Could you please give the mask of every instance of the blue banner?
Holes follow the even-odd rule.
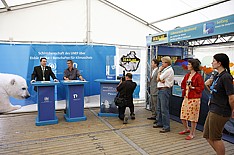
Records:
[[[40,57],[47,57],[47,66],[50,66],[55,74],[58,80],[63,80],[63,75],[64,71],[67,67],[66,61],[70,59],[74,61],[74,67],[78,68],[81,74],[89,83],[85,85],[85,96],[89,96],[96,95],[100,94],[100,87],[98,83],[93,81],[96,79],[102,79],[106,78],[106,56],[116,56],[116,48],[113,46],[104,46],[94,45],[90,46],[86,45],[78,45],[44,44],[0,44],[0,53],[1,55],[0,60],[1,64],[0,73],[4,73],[9,79],[14,75],[20,76],[25,79],[28,87],[28,90],[31,96],[30,98],[23,100],[14,99],[12,95],[9,95],[10,99],[10,103],[13,105],[19,105],[23,106],[36,103],[36,93],[30,83],[31,79],[31,75],[33,71],[34,67],[40,65]],[[61,85],[57,85],[57,100],[65,100],[65,88]],[[0,76],[1,82],[6,79],[1,79],[4,76]],[[1,90],[0,94],[1,93],[6,90]],[[9,83],[4,84],[8,85]],[[0,104],[2,104],[1,100]]]
[[[225,17],[224,17],[204,22],[176,29],[155,34],[147,36],[146,38],[146,42],[147,46],[153,45],[166,44],[164,43],[176,42],[186,40],[196,39],[201,38],[208,37],[216,35],[225,34],[234,32],[234,15],[230,15]]]
[[[229,15],[231,16],[228,16],[216,19],[201,23],[185,27],[175,29],[168,32],[168,42],[175,42],[185,40],[189,40],[194,39],[207,37],[216,35],[230,33],[234,32],[234,15]]]

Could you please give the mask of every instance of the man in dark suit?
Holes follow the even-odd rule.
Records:
[[[119,119],[125,121],[122,123],[127,124],[128,118],[125,114],[126,107],[129,107],[130,109],[130,113],[131,119],[135,119],[134,109],[133,98],[133,93],[137,85],[136,83],[132,81],[132,75],[131,73],[127,73],[125,79],[127,80],[123,82],[121,78],[120,84],[117,86],[117,90],[120,94],[119,97],[121,98],[125,98],[126,104],[126,106],[120,107],[118,107],[119,113]]]
[[[45,58],[41,58],[40,61],[40,66],[38,66],[34,67],[34,70],[31,76],[31,83],[38,81],[50,81],[50,77],[52,77],[55,82],[59,82],[58,81],[55,75],[52,71],[51,67],[47,66],[46,67],[47,59]],[[36,87],[34,89],[36,92]]]

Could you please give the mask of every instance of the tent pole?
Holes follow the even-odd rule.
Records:
[[[91,20],[90,22],[91,18],[90,16],[91,16],[90,10],[92,9],[90,9],[91,5],[90,4],[90,0],[86,0],[86,4],[87,18],[87,24],[86,37],[86,41],[89,46],[90,42],[90,39],[91,41],[90,36],[90,32],[91,34],[90,28]]]
[[[7,11],[10,11],[10,8],[5,0],[1,0],[5,7],[6,7]]]

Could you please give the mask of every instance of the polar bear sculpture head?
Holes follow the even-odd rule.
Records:
[[[103,104],[105,107],[106,108],[110,108],[110,105],[108,100],[105,100],[103,103]]]

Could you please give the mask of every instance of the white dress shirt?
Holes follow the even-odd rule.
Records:
[[[166,68],[162,70],[160,77],[159,75],[160,80],[164,80],[165,82],[163,83],[159,81],[157,85],[158,88],[167,87],[171,88],[173,86],[174,82],[174,71],[172,67],[170,66],[166,67]]]
[[[43,81],[45,81],[45,67],[43,66],[41,66],[43,77]]]

